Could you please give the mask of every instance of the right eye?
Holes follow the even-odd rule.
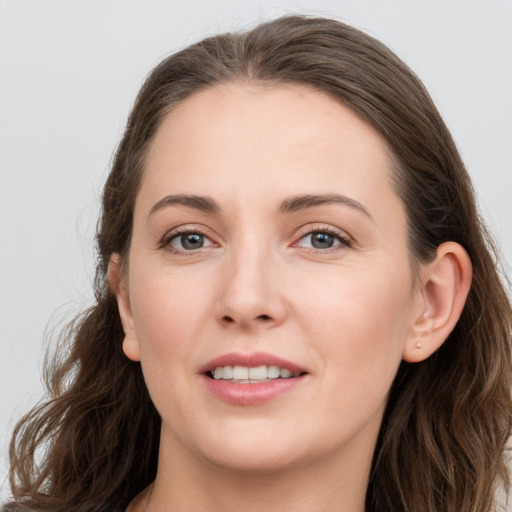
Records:
[[[190,231],[186,232],[183,232],[172,235],[165,241],[165,245],[170,247],[177,252],[189,252],[201,249],[202,248],[215,245],[207,236],[202,233],[195,231]]]

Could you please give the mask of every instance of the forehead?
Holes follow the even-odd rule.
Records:
[[[371,202],[373,207],[389,208],[389,199],[397,203],[398,199],[390,184],[391,158],[386,144],[371,126],[363,121],[349,109],[325,93],[306,86],[294,85],[265,86],[247,83],[229,83],[197,93],[181,103],[164,119],[148,152],[141,191],[141,201],[148,202],[146,209],[166,193],[214,195],[221,201],[237,195],[252,199],[258,204],[280,199],[283,195],[336,192],[346,194],[363,203]]]

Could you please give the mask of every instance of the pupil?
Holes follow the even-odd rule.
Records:
[[[319,249],[332,248],[334,241],[334,236],[327,233],[316,233],[312,235],[312,244],[315,248]]]
[[[195,233],[191,233],[182,235],[181,239],[182,245],[185,249],[197,249],[202,247],[204,242],[203,240],[203,236],[199,234]]]

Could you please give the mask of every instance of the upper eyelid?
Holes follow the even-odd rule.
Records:
[[[297,233],[295,236],[299,239],[309,234],[317,232],[327,232],[338,236],[343,239],[354,241],[354,238],[345,230],[338,228],[334,226],[323,223],[307,223],[297,229]]]
[[[193,224],[183,224],[172,228],[166,231],[162,238],[163,239],[169,239],[177,235],[188,233],[196,233],[201,234],[209,238],[213,236],[212,230],[203,225]]]

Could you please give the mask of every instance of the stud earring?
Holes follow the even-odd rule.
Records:
[[[422,347],[421,339],[420,341],[419,339],[416,343],[415,347],[418,349],[421,349]]]

